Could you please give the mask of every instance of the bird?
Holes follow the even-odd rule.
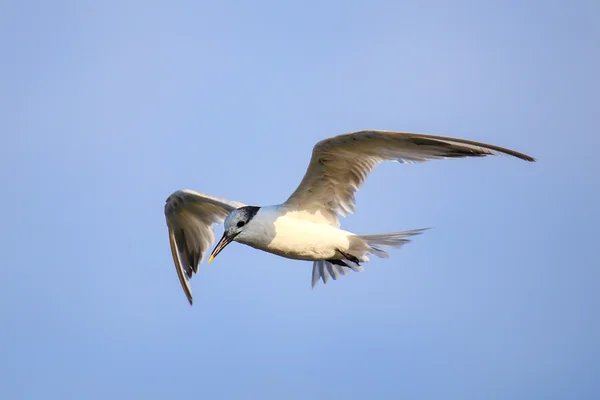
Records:
[[[321,280],[326,284],[330,278],[336,280],[352,271],[360,272],[369,255],[388,259],[389,253],[383,249],[398,248],[411,241],[411,237],[423,233],[427,228],[380,234],[356,234],[340,228],[340,218],[355,213],[355,195],[375,166],[385,161],[395,161],[401,163],[414,163],[437,159],[448,159],[497,155],[507,155],[534,163],[534,158],[510,149],[465,139],[414,133],[377,130],[364,130],[331,137],[320,141],[314,146],[307,170],[298,187],[283,203],[265,206],[255,206],[187,189],[177,190],[167,198],[164,209],[172,256],[180,283],[190,305],[194,303],[190,283],[192,276],[196,274],[208,248],[215,242],[213,225],[223,223],[224,233],[208,258],[209,263],[228,245],[233,241],[286,258],[313,262],[312,288]]]

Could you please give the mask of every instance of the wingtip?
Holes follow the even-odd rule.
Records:
[[[517,157],[525,161],[530,162],[535,162],[537,161],[536,158],[530,156],[526,154],[520,153],[518,153]]]
[[[191,306],[193,302],[193,296],[192,298],[191,288],[189,287],[189,283],[184,274],[179,257],[178,250],[175,239],[174,232],[169,228],[169,238],[172,256],[179,280],[183,290],[190,305]]]

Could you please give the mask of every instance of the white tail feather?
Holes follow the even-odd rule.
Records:
[[[367,254],[372,254],[381,258],[388,258],[389,254],[380,248],[399,248],[410,241],[409,237],[421,234],[429,228],[419,229],[381,234],[354,236],[350,244],[349,254],[361,260],[360,262],[368,262]],[[350,269],[357,272],[362,272],[364,267],[344,258],[343,262],[349,267],[334,264],[326,260],[321,260],[313,262],[312,281],[312,286],[314,289],[320,278],[325,285],[330,277],[334,280],[349,273]]]
[[[408,238],[422,233],[429,228],[423,228],[421,229],[416,229],[412,230],[388,233],[383,234],[363,235],[357,237],[361,239],[370,247],[369,253],[381,258],[389,258],[389,254],[380,248],[399,248],[412,240]],[[349,252],[353,252],[351,248]]]

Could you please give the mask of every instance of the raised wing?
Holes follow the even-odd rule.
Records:
[[[166,202],[164,210],[167,224],[172,255],[180,282],[191,306],[193,302],[189,281],[194,273],[198,273],[198,265],[203,259],[205,252],[214,242],[214,232],[212,226],[216,223],[222,223],[228,214],[235,209],[246,205],[238,202],[212,196],[190,190],[178,190],[169,196]]]
[[[364,182],[375,166],[383,161],[390,160],[406,163],[427,161],[431,159],[477,157],[492,155],[509,155],[528,161],[535,161],[532,157],[512,150],[488,144],[468,140],[423,134],[371,130],[344,134],[321,141],[315,145],[307,171],[299,186],[284,204],[290,208],[310,212],[334,225],[339,226],[338,215],[345,216],[355,212],[355,193]]]

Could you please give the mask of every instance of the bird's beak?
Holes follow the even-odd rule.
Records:
[[[229,235],[225,232],[220,240],[212,252],[208,260],[208,263],[210,263],[227,245],[232,242],[235,235]]]

